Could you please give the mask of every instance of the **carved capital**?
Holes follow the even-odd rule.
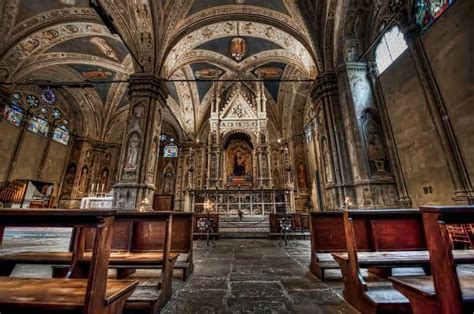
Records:
[[[324,97],[337,94],[337,78],[334,72],[325,72],[320,74],[314,83],[310,91],[311,98],[315,101]]]
[[[150,97],[157,100],[162,104],[166,104],[166,99],[168,96],[169,92],[166,86],[164,79],[159,78],[154,75],[150,73],[135,73],[130,76],[130,81],[129,85],[130,91],[130,97],[135,98]]]

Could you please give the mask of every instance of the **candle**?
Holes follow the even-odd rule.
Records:
[[[104,184],[103,182],[101,191],[104,192],[105,188],[105,182]]]
[[[91,190],[91,192],[94,192],[94,189],[95,185],[96,184],[92,183]]]

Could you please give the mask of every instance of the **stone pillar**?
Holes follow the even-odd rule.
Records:
[[[139,73],[130,76],[130,94],[131,98],[126,130],[124,136],[118,173],[118,182],[114,188],[114,207],[119,209],[138,210],[151,210],[151,206],[155,189],[155,180],[159,151],[159,137],[161,132],[162,116],[168,94],[164,81],[149,73]]]
[[[321,169],[324,173],[323,180],[323,184],[325,191],[324,199],[326,209],[335,209],[339,208],[343,205],[345,197],[345,192],[343,184],[343,165],[345,153],[345,146],[340,135],[342,131],[340,119],[340,114],[335,115],[339,110],[337,78],[334,72],[327,72],[319,75],[311,91],[311,96],[314,102],[321,107],[322,115],[322,121],[321,122],[324,126],[319,133],[319,141],[321,148],[321,158],[322,162]]]
[[[405,177],[404,176],[394,136],[383,93],[380,83],[377,67],[374,63],[368,63],[368,75],[375,98],[375,103],[381,117],[384,136],[387,146],[388,152],[390,156],[391,166],[395,178],[398,194],[398,200],[401,206],[407,208],[412,208],[412,202],[409,195]]]

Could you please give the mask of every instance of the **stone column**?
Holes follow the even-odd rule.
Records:
[[[164,81],[149,73],[139,73],[130,76],[130,94],[131,98],[126,130],[124,136],[118,173],[118,182],[114,188],[114,207],[119,209],[138,210],[151,210],[155,186],[155,180],[159,149],[159,138],[161,131],[163,109],[166,105],[166,100],[168,92]]]
[[[334,72],[326,72],[319,75],[317,80],[313,86],[311,92],[311,96],[314,102],[321,106],[324,129],[319,136],[321,148],[321,157],[323,161],[321,169],[325,173],[324,177],[325,197],[324,195],[326,209],[333,209],[340,208],[344,202],[345,196],[346,195],[343,184],[344,170],[343,165],[345,153],[345,145],[343,141],[342,129],[340,119],[340,114],[334,114],[339,111],[337,78]]]
[[[382,119],[382,127],[389,155],[390,155],[391,166],[395,178],[398,194],[398,200],[401,206],[408,208],[412,208],[412,202],[409,195],[405,177],[404,176],[394,136],[383,93],[380,83],[377,67],[375,63],[369,63],[368,75],[375,98],[375,103]]]

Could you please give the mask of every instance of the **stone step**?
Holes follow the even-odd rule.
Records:
[[[220,235],[221,238],[237,238],[235,239],[242,238],[268,238],[268,231],[266,232],[261,232],[255,231],[253,232],[222,232]]]

